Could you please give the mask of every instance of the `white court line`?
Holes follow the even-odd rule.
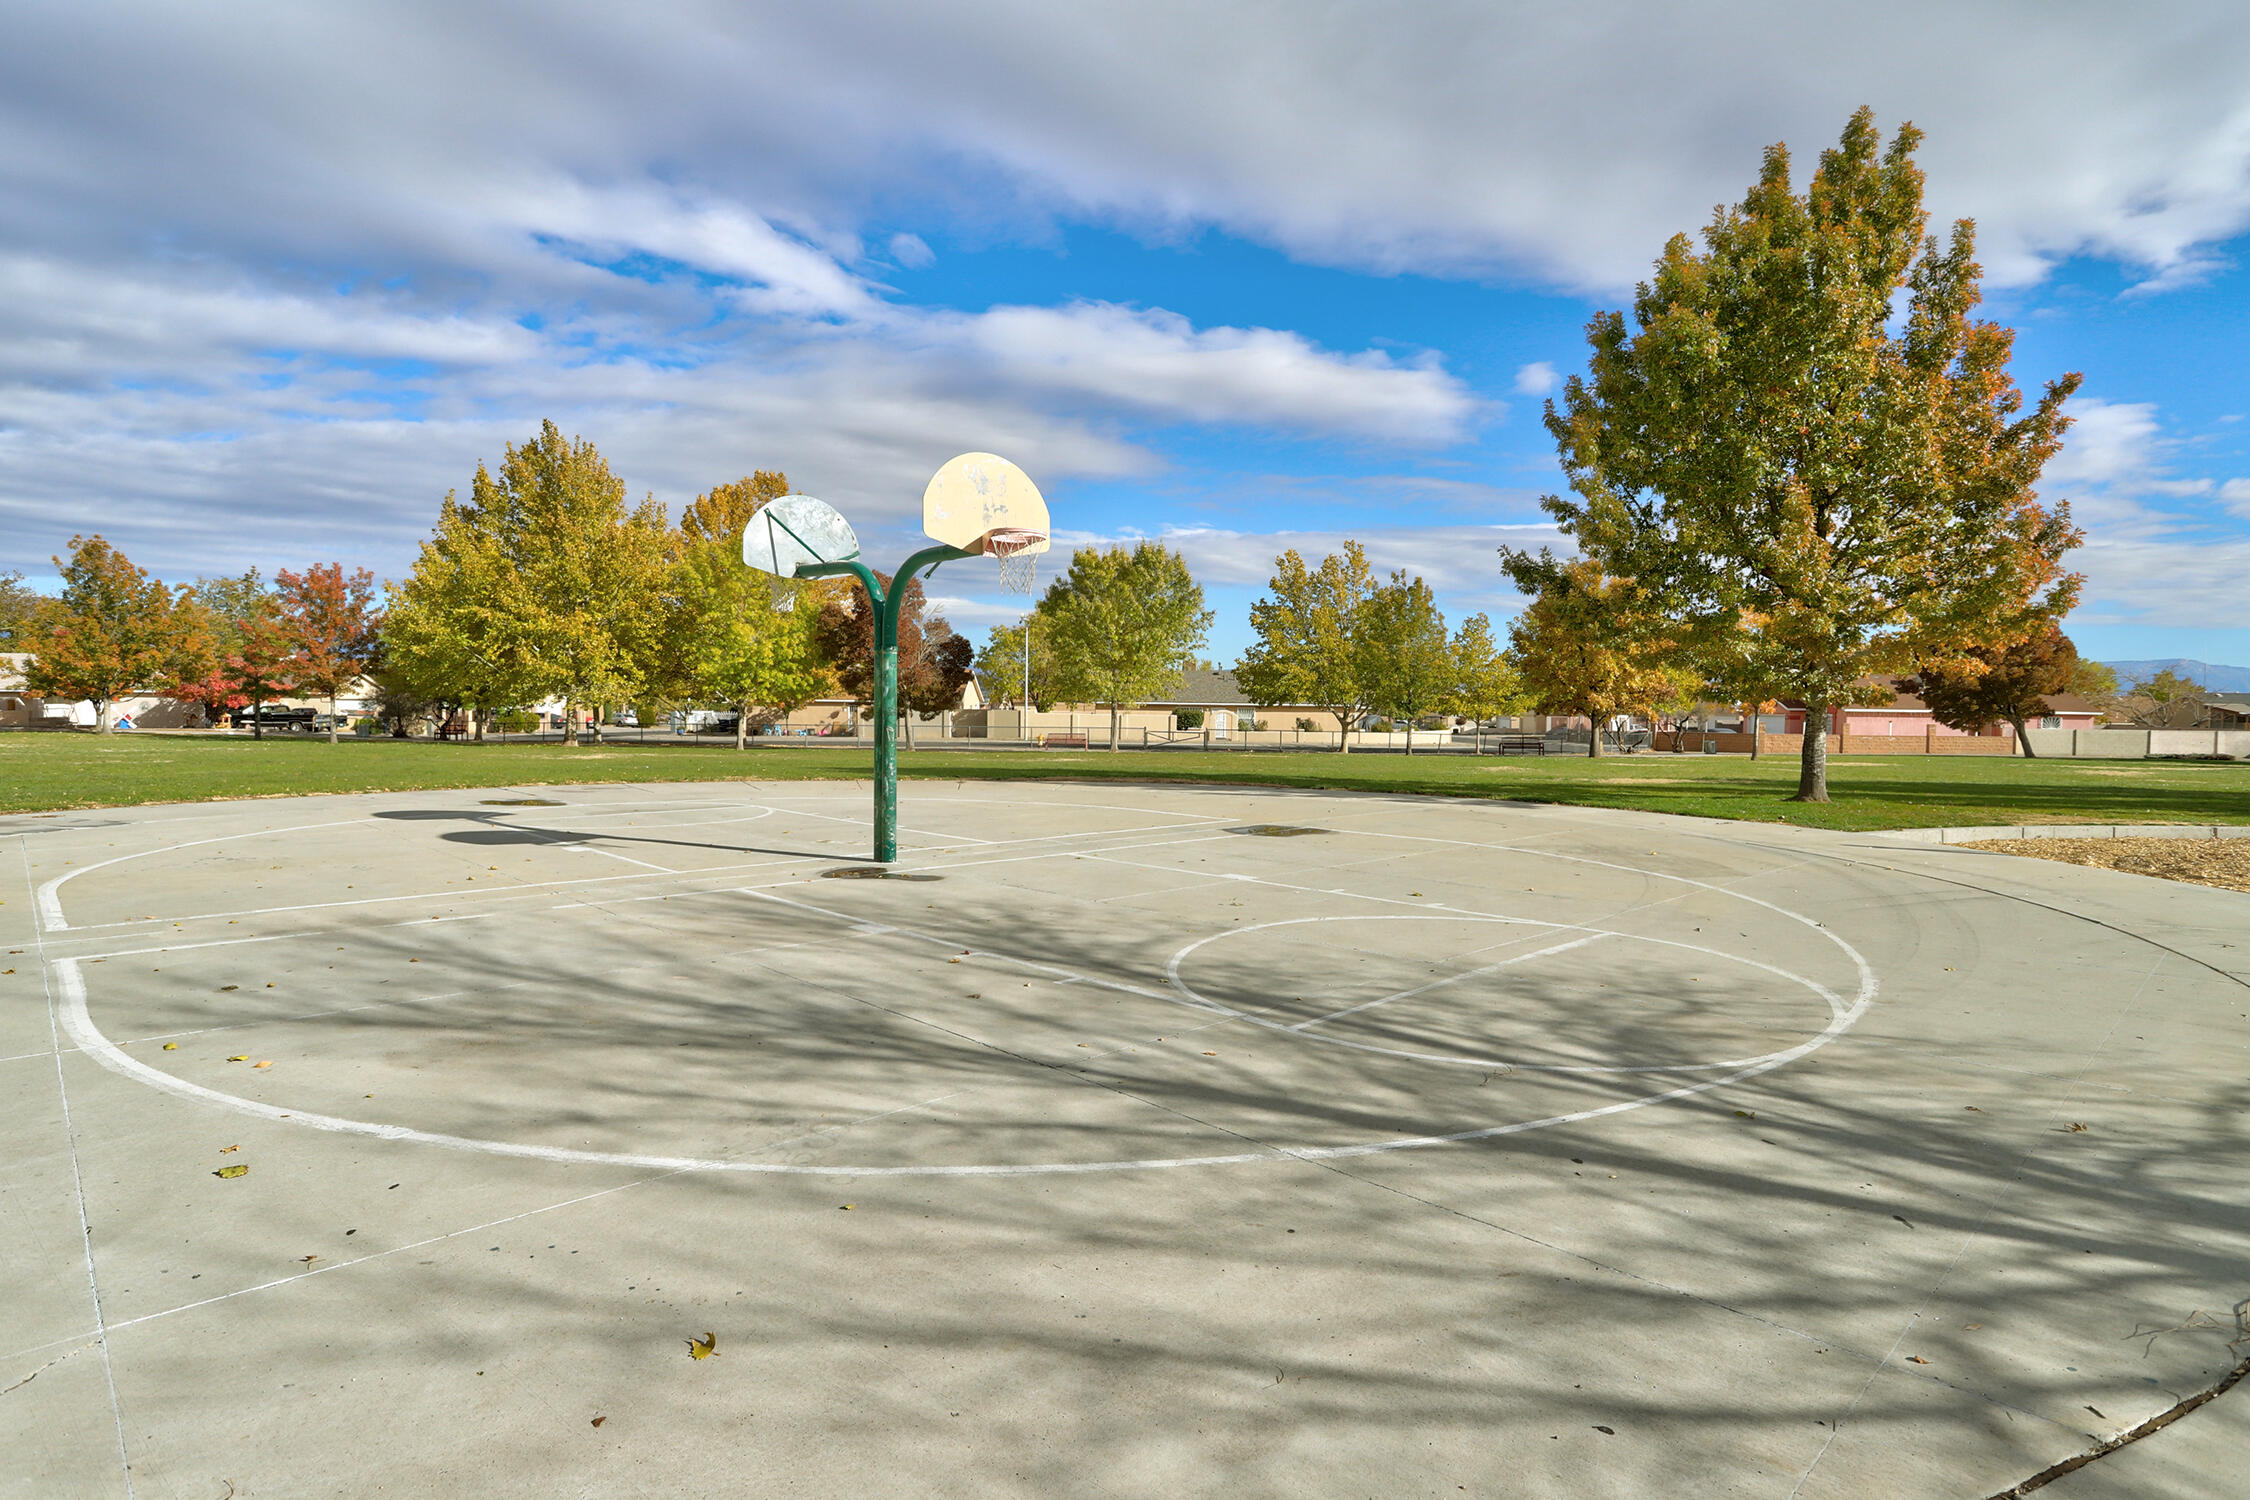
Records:
[[[52,964],[62,986],[61,1022],[67,1035],[98,1064],[167,1093],[259,1118],[287,1120],[312,1129],[556,1162],[633,1166],[663,1171],[745,1172],[838,1177],[1004,1177],[1166,1169],[1280,1160],[1325,1161],[1490,1138],[1589,1120],[1700,1094],[1786,1065],[1843,1035],[1867,1011],[1879,990],[1871,965],[1852,945],[1810,917],[1718,885],[1660,871],[1526,849],[1531,855],[1611,868],[1747,902],[1816,931],[1851,960],[1860,978],[1859,992],[1848,1002],[1807,977],[1713,949],[1630,933],[1606,933],[1746,964],[1808,988],[1828,999],[1832,1020],[1821,1032],[1790,1049],[1734,1063],[1647,1069],[1541,1069],[1560,1072],[1675,1072],[1734,1067],[1730,1073],[1618,1102],[1538,1119],[1442,1134],[1332,1147],[1263,1146],[1252,1151],[1205,1156],[1093,1162],[878,1166],[813,1165],[586,1151],[457,1136],[279,1108],[204,1088],[145,1065],[110,1042],[90,1020],[83,972],[74,958]],[[1247,1020],[1280,1031],[1285,1027],[1199,996],[1177,977],[1187,954],[1213,940],[1257,929],[1233,928],[1187,946],[1173,956],[1169,969],[1176,996],[1085,975],[1086,982]],[[952,940],[880,925],[744,887],[746,893],[820,913],[876,933],[898,932],[935,943]],[[1417,907],[1427,920],[1470,919],[1583,932],[1583,926]],[[989,954],[1023,967],[1069,976],[1070,970]],[[1373,1051],[1390,1051],[1300,1032],[1303,1039]],[[1301,892],[1315,889],[1249,876],[1255,883]],[[1408,905],[1385,897],[1359,897],[1382,904]],[[1174,866],[1142,865],[1172,873],[1187,873]],[[1070,851],[1053,851],[1046,857],[1078,857]],[[1469,841],[1431,839],[1489,849]]]
[[[1596,933],[1588,936],[1520,954],[1479,967],[1443,977],[1420,986],[1377,998],[1289,1026],[1286,1030],[1299,1031],[1398,1000],[1411,998],[1453,983],[1493,972],[1516,964],[1582,947],[1614,934]]]
[[[102,1367],[111,1407],[121,1475],[127,1500],[133,1496],[131,1465],[109,1342],[109,1331],[102,1299],[76,1131],[69,1098],[52,988],[45,982],[49,969],[42,963],[42,974],[63,1135],[69,1155],[73,1182],[73,1195],[94,1326],[93,1335],[101,1353]],[[32,876],[28,840],[18,839],[28,885]],[[44,961],[43,934],[34,931],[34,948]]]
[[[578,851],[602,855],[650,870],[673,875],[689,875],[695,872],[684,871],[642,860],[583,842],[571,843],[553,842],[549,846],[559,849]]]
[[[366,816],[310,825],[300,825],[280,830],[268,829],[188,841],[153,850],[138,851],[78,867],[39,886],[36,893],[36,907],[41,928],[46,931],[62,931],[70,928],[59,901],[59,889],[66,882],[90,871],[150,855],[250,837],[273,836],[374,821]],[[126,923],[98,925],[131,925]]]

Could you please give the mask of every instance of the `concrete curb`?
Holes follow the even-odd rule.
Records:
[[[1871,836],[1905,842],[1951,844],[1997,840],[2065,838],[2086,839],[2143,838],[2176,839],[2250,838],[2250,824],[2232,825],[2032,825],[1914,829],[1881,831]]]

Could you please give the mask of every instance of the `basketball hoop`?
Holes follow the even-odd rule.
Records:
[[[998,562],[1003,588],[1014,594],[1028,596],[1035,590],[1037,554],[1046,549],[1049,539],[1045,532],[1021,528],[997,528],[985,535],[985,551]]]

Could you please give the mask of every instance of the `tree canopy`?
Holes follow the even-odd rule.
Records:
[[[1901,686],[1924,699],[1937,723],[1966,732],[1976,732],[2001,721],[2014,726],[2025,756],[2037,756],[2027,734],[2027,720],[2047,713],[2046,697],[2068,691],[2081,663],[2074,645],[2053,622],[2022,641],[2005,646],[1979,648],[1971,654],[1980,670],[1930,669],[1902,681]]]
[[[738,555],[738,527],[735,542],[723,533],[685,542],[673,570],[670,593],[675,605],[666,657],[674,673],[665,684],[671,695],[694,701],[727,703],[737,712],[736,747],[744,747],[752,720],[761,709],[785,714],[818,696],[829,687],[832,678],[819,662],[811,632],[818,611],[778,608],[782,602],[795,603],[793,585],[745,566]]]
[[[1672,699],[1696,680],[1678,664],[1677,643],[1635,582],[1606,576],[1592,560],[1581,558],[1559,566],[1511,627],[1510,658],[1520,677],[1524,692],[1547,713],[1587,714],[1591,727],[1588,755],[1600,756],[1603,723],[1615,715],[1636,712],[1653,716],[1657,704]]]
[[[1960,220],[1946,245],[1924,235],[1923,175],[1912,159],[1922,133],[1906,124],[1884,145],[1869,110],[1857,112],[1802,194],[1793,189],[1787,148],[1769,148],[1760,177],[1741,204],[1720,209],[1697,247],[1675,235],[1626,315],[1607,310],[1589,323],[1590,366],[1546,412],[1573,494],[1542,503],[1601,569],[1663,599],[1685,627],[1682,642],[1725,664],[1742,696],[1800,698],[1812,723],[1865,677],[1971,663],[1974,650],[2003,646],[2068,611],[2079,581],[2060,560],[2080,540],[2065,506],[2041,507],[2031,486],[2061,442],[2076,374],[2054,380],[2028,412],[2008,369],[2012,331],[1970,316],[1981,297],[1972,223]],[[1826,801],[1825,738],[1807,734],[1797,797]],[[1510,553],[1507,567],[1527,593],[1558,573],[1554,558]]]
[[[1115,752],[1122,707],[1163,695],[1177,688],[1186,660],[1203,646],[1212,615],[1181,554],[1145,540],[1131,548],[1081,549],[1074,554],[1067,573],[1048,587],[1038,609],[1047,618],[1056,693],[1062,698],[1108,705],[1110,709],[1110,748]]]
[[[134,564],[99,535],[72,537],[70,561],[54,558],[64,583],[60,596],[40,611],[28,645],[34,656],[25,673],[27,691],[43,696],[94,703],[100,732],[112,731],[110,705],[127,693],[167,685],[181,677],[181,642],[174,591]]]
[[[283,630],[289,645],[297,691],[327,697],[330,704],[329,740],[336,742],[335,706],[337,695],[370,670],[379,657],[381,613],[376,605],[374,576],[363,567],[347,575],[339,563],[316,564],[301,573],[281,569],[276,578]]]
[[[1457,657],[1446,631],[1446,623],[1425,580],[1399,570],[1369,597],[1360,613],[1357,641],[1357,674],[1370,707],[1406,724],[1408,754],[1412,753],[1412,732],[1421,716],[1449,708],[1458,699],[1460,684]]]
[[[1317,568],[1308,569],[1295,548],[1278,556],[1268,595],[1251,606],[1250,621],[1255,640],[1236,667],[1236,679],[1253,702],[1268,706],[1287,703],[1315,705],[1337,719],[1340,751],[1349,752],[1349,731],[1372,705],[1361,672],[1363,661],[1359,646],[1363,610],[1377,587],[1359,543],[1347,540],[1342,553],[1325,556]]]

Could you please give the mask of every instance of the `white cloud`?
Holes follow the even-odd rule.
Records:
[[[1559,383],[1557,372],[1552,362],[1540,361],[1525,364],[1517,370],[1512,386],[1517,393],[1532,397],[1544,397],[1554,390]]]
[[[1198,330],[1175,313],[1082,302],[1063,308],[999,307],[971,318],[936,325],[1009,379],[1178,420],[1280,426],[1413,443],[1445,443],[1462,437],[1477,405],[1464,388],[1431,360],[1403,364],[1378,351],[1345,356],[1326,353],[1297,334],[1270,329],[1220,327]]]
[[[901,232],[893,235],[888,242],[888,249],[892,259],[902,266],[912,269],[924,268],[934,263],[936,255],[922,238],[912,233]]]
[[[2236,478],[2227,481],[2218,487],[2217,496],[2227,510],[2238,516],[2250,518],[2250,479]]]

